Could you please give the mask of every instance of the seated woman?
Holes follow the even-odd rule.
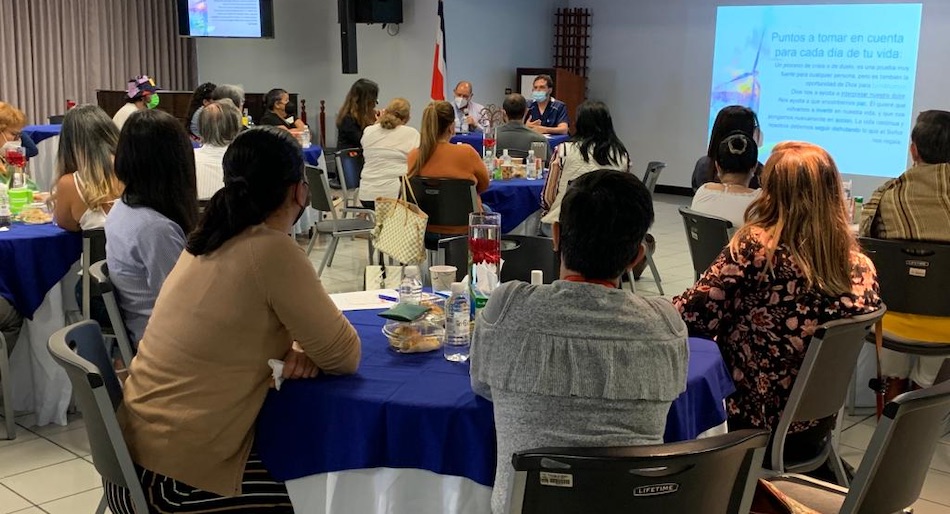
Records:
[[[752,203],[746,223],[695,285],[674,299],[692,335],[716,340],[738,390],[726,400],[729,430],[748,428],[774,429],[788,400],[795,379],[816,328],[829,321],[872,312],[880,307],[876,272],[870,260],[862,254],[852,233],[838,170],[829,153],[814,144],[787,141],[776,146],[762,173],[763,195]],[[804,460],[818,454],[836,421],[832,418],[793,424],[786,441],[785,457],[792,460]]]
[[[110,278],[116,289],[119,303],[131,341],[136,344],[142,337],[162,285],[184,249],[186,236],[197,224],[197,203],[195,189],[195,172],[192,145],[180,122],[165,111],[150,110],[135,113],[128,119],[120,136],[115,165],[116,177],[126,185],[120,200],[116,201],[105,223],[107,261]]]
[[[271,376],[268,359],[284,359],[284,378],[314,377],[317,373],[338,374],[355,373],[362,352],[358,335],[324,290],[311,262],[288,234],[302,211],[309,205],[309,188],[299,145],[287,131],[264,127],[244,131],[231,145],[224,159],[225,187],[214,195],[172,272],[166,278],[125,383],[123,401],[117,416],[149,502],[156,512],[222,512],[293,513],[285,486],[268,473],[254,451],[254,424],[266,396]],[[110,500],[121,497],[123,490],[108,484]]]
[[[360,179],[359,198],[363,206],[370,209],[375,208],[375,201],[377,197],[397,198],[400,191],[400,178],[407,173],[407,160],[409,152],[420,145],[420,135],[417,130],[406,125],[410,118],[410,103],[404,98],[394,98],[389,104],[377,123],[366,128],[361,139],[364,162]]]
[[[377,83],[369,79],[361,78],[352,85],[337,115],[336,123],[337,131],[337,149],[360,148],[362,135],[365,128],[372,125],[377,121],[378,115],[376,108],[378,103],[379,87]]]
[[[102,109],[94,105],[81,105],[70,110],[65,115],[60,136],[56,168],[57,179],[52,198],[54,207],[53,212],[55,223],[66,230],[73,232],[103,227],[108,213],[114,202],[122,193],[122,184],[115,176],[113,163],[120,131]]]
[[[189,135],[198,142],[201,138],[198,121],[200,114],[205,107],[214,101],[212,98],[213,93],[217,86],[213,83],[207,82],[200,85],[194,90],[187,116],[189,123],[188,127]]]
[[[736,131],[722,141],[717,151],[716,169],[718,181],[705,183],[697,190],[692,200],[691,209],[699,212],[726,219],[732,222],[735,228],[743,225],[746,211],[750,203],[760,196],[762,189],[750,189],[749,184],[758,165],[758,147],[751,137],[740,131]]]
[[[702,185],[709,182],[719,182],[715,165],[720,145],[725,138],[736,131],[741,131],[761,145],[761,134],[757,117],[754,111],[746,107],[738,105],[732,105],[721,109],[714,122],[710,137],[707,154],[697,160],[692,177],[692,186],[694,193]],[[762,163],[758,163],[750,184],[751,189],[759,189],[759,179],[762,169]]]
[[[243,129],[241,113],[229,98],[215,101],[203,108],[199,118],[199,128],[202,134],[202,145],[194,150],[194,157],[197,186],[197,194],[199,201],[207,201],[219,190],[224,187],[223,178],[223,157],[230,144]]]
[[[584,174],[601,169],[609,169],[623,171],[629,171],[629,157],[626,149],[615,133],[611,116],[605,103],[597,101],[586,101],[578,108],[575,133],[569,141],[563,143],[556,148],[542,194],[541,205],[544,211],[541,228],[543,235],[551,236],[551,225],[559,220],[561,202],[570,183]]]
[[[6,149],[13,148],[24,147],[26,158],[32,158],[39,154],[35,143],[27,134],[23,133],[27,120],[25,113],[10,104],[0,101],[0,176],[7,179],[6,175],[5,160]]]
[[[266,111],[260,121],[261,125],[278,127],[291,131],[302,130],[308,128],[301,119],[297,118],[296,108],[295,104],[291,103],[287,91],[278,88],[270,90],[265,96],[264,105]]]
[[[490,179],[484,163],[474,149],[468,145],[454,145],[449,142],[454,133],[454,123],[455,117],[453,105],[443,100],[429,103],[423,112],[422,127],[419,147],[408,154],[408,177],[422,176],[420,177],[447,178],[469,180],[475,184],[477,193],[482,193],[488,188]],[[468,234],[468,226],[445,226],[429,224],[426,231],[433,237],[438,238],[443,234],[450,235]]]
[[[624,446],[662,443],[670,404],[685,390],[688,367],[687,330],[674,308],[664,298],[639,296],[618,288],[620,277],[645,257],[642,242],[654,216],[651,194],[633,174],[615,171],[597,171],[580,176],[565,194],[559,217],[553,228],[554,244],[561,258],[560,280],[550,285],[535,286],[513,281],[502,284],[493,294],[476,321],[471,350],[471,379],[474,392],[492,401],[498,443],[492,507],[493,514],[507,513],[508,485],[512,473],[511,456],[516,451],[548,446]]]

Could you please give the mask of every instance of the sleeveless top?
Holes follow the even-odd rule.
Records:
[[[101,207],[94,209],[88,208],[88,203],[83,194],[82,186],[82,182],[76,171],[72,174],[77,192],[83,203],[87,208],[78,221],[81,229],[86,230],[100,228],[104,227],[107,216],[107,212]],[[115,202],[113,200],[106,203],[110,205]]]

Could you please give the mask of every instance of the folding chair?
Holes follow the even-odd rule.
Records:
[[[718,513],[729,514],[748,513],[769,433],[763,430],[741,430],[714,437],[659,445],[605,448],[544,448],[516,453],[511,460],[515,470],[510,490],[507,514],[562,514],[586,512],[602,514],[639,513]]]
[[[799,503],[825,514],[886,514],[903,512],[918,500],[939,440],[947,428],[947,420],[950,415],[950,381],[929,388],[902,394],[886,405],[852,483],[849,489],[801,475],[781,475],[767,479],[771,484]]]
[[[793,384],[789,397],[772,437],[770,469],[779,473],[812,471],[829,462],[840,485],[847,485],[848,479],[836,450],[833,436],[826,440],[823,450],[815,457],[803,462],[786,462],[784,454],[786,436],[793,423],[823,419],[843,412],[843,408],[857,360],[867,334],[872,330],[875,323],[884,315],[886,309],[882,308],[871,313],[833,321],[820,326],[810,340],[802,365]]]
[[[325,172],[315,166],[307,165],[305,170],[311,189],[311,205],[314,209],[329,213],[331,219],[322,221],[315,221],[313,234],[309,242],[306,253],[309,256],[320,234],[328,234],[333,238],[325,253],[318,270],[318,276],[322,274],[324,268],[332,265],[332,260],[337,248],[340,238],[364,234],[368,236],[372,233],[375,225],[375,215],[372,210],[343,207],[343,213],[362,213],[367,215],[367,219],[354,218],[350,219],[343,219],[339,218],[333,206],[330,187]],[[369,262],[373,262],[373,251],[372,240],[367,236]]]
[[[705,272],[721,253],[728,244],[730,239],[729,232],[733,225],[729,220],[697,212],[685,207],[679,207],[679,213],[681,214],[686,232],[688,246],[693,264],[695,280],[699,280],[700,275]]]
[[[106,307],[112,329],[112,336],[116,339],[125,367],[129,366],[134,355],[133,346],[129,338],[128,332],[120,309],[117,301],[115,288],[110,280],[106,260],[96,262],[90,268],[90,279],[96,294],[102,297]]]
[[[86,320],[59,330],[50,337],[48,348],[54,360],[65,370],[73,388],[73,394],[82,412],[94,466],[102,478],[128,491],[128,498],[137,513],[145,514],[149,512],[144,493],[117,420],[115,412],[122,400],[122,389],[113,369],[98,325],[95,321]],[[96,513],[104,513],[108,503],[105,492]]]

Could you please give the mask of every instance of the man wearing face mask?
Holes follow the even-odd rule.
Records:
[[[483,114],[484,106],[472,101],[472,86],[470,82],[464,81],[460,81],[454,89],[454,103],[456,132],[464,133],[467,132],[481,132],[483,129]]]
[[[526,126],[531,129],[542,134],[555,134],[562,135],[568,133],[568,114],[566,104],[552,97],[554,83],[552,78],[548,75],[538,75],[533,82],[532,102],[529,106]]]
[[[134,113],[140,110],[156,108],[159,104],[159,96],[157,92],[158,88],[154,80],[146,75],[144,75],[131,79],[128,83],[126,104],[116,112],[113,117],[113,121],[121,131],[127,119]]]
[[[294,132],[308,128],[302,121],[296,117],[296,108],[295,104],[291,102],[287,91],[279,88],[276,88],[269,91],[265,96],[264,102],[266,111],[260,121],[261,125],[273,126]]]

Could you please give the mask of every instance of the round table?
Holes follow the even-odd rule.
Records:
[[[473,132],[469,133],[457,133],[449,140],[453,144],[462,143],[470,145],[477,151],[479,155],[483,155],[483,134],[480,132]],[[546,135],[552,154],[556,146],[569,139],[570,135]]]
[[[440,352],[402,355],[391,351],[380,331],[384,319],[377,317],[378,309],[345,312],[360,335],[363,347],[360,369],[356,375],[339,377],[324,376],[311,380],[285,381],[280,391],[270,391],[258,419],[255,444],[266,466],[276,478],[287,481],[296,509],[301,512],[346,511],[362,511],[354,503],[387,496],[388,512],[479,512],[489,502],[495,467],[495,437],[491,402],[475,395],[470,386],[469,365],[446,362]],[[667,441],[689,440],[726,421],[723,399],[735,390],[714,342],[692,338],[687,391],[674,402],[670,410],[665,437]],[[396,490],[415,490],[419,499],[410,500]],[[352,497],[362,486],[363,499]],[[343,479],[337,472],[348,473]]]
[[[510,179],[508,180],[492,180],[487,190],[480,195],[482,202],[490,207],[493,211],[501,214],[501,228],[503,235],[511,232],[533,214],[541,209],[540,198],[545,181],[540,179],[535,180],[523,179]]]
[[[27,135],[37,144],[46,139],[60,135],[62,128],[62,124],[45,124],[41,125],[27,125],[22,129],[22,133]]]
[[[76,280],[69,270],[77,265],[81,252],[81,234],[67,232],[52,224],[28,225],[16,223],[7,231],[0,232],[0,294],[12,303],[25,318],[18,342],[10,359],[14,408],[18,411],[30,411],[35,413],[37,426],[41,426],[51,423],[66,425],[66,412],[71,396],[71,387],[64,370],[53,361],[47,349],[48,337],[66,325],[65,306]]]

